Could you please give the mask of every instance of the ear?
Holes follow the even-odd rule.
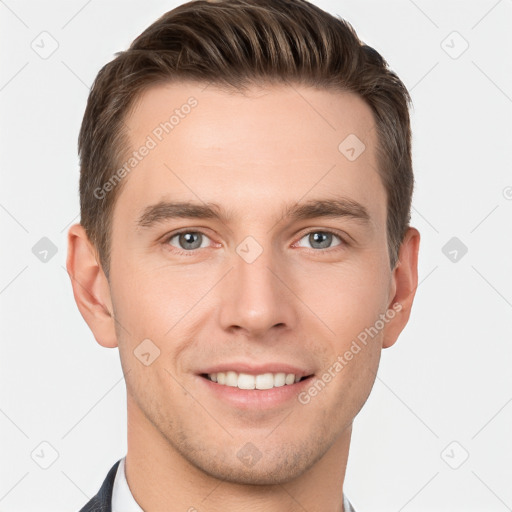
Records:
[[[384,332],[383,341],[383,348],[389,348],[395,343],[408,321],[418,283],[418,274],[417,269],[420,234],[417,229],[410,227],[407,231],[400,247],[398,261],[393,271],[391,282],[391,295],[392,299],[388,306],[388,309],[395,311],[395,315],[387,324]]]
[[[68,251],[66,265],[71,281],[74,297],[81,314],[91,330],[97,342],[102,346],[112,348],[118,345],[115,330],[115,324],[110,292],[110,286],[99,262],[99,258],[94,247],[81,224],[75,224],[68,230]]]

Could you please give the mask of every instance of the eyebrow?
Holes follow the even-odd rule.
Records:
[[[161,201],[145,208],[137,219],[137,225],[142,228],[149,228],[159,223],[178,218],[213,219],[228,224],[232,215],[228,215],[217,203],[202,203]],[[285,213],[280,217],[296,221],[317,218],[339,218],[348,217],[366,225],[370,224],[371,219],[367,209],[361,204],[351,199],[345,198],[338,199],[326,199],[310,200],[304,203],[289,205],[284,208]]]

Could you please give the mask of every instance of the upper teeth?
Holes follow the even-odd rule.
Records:
[[[208,374],[209,379],[220,384],[235,387],[242,389],[270,389],[274,387],[279,387],[285,385],[290,385],[299,381],[301,377],[291,373],[266,373],[258,375],[254,375],[243,373],[238,373],[234,371],[228,371],[226,372],[221,372]]]

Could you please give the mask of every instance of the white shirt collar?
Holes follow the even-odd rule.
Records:
[[[343,502],[344,512],[355,512],[355,511],[352,505],[349,501],[345,494],[343,494]]]
[[[120,462],[116,475],[113,488],[112,501],[112,512],[144,512],[142,508],[136,502],[129,488],[125,474],[125,457],[123,457]],[[351,504],[345,494],[343,496],[344,512],[355,512]]]
[[[143,509],[138,505],[133,496],[128,485],[125,474],[125,456],[121,460],[117,470],[113,488],[112,501],[112,512],[143,512]]]

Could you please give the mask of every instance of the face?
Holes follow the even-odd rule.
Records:
[[[144,92],[126,122],[132,151],[138,151],[137,162],[124,180],[113,215],[110,290],[122,365],[125,370],[131,421],[148,424],[176,452],[193,466],[217,478],[242,483],[279,483],[295,478],[319,461],[350,427],[373,385],[385,333],[393,323],[392,307],[395,288],[389,263],[386,233],[386,193],[377,171],[375,125],[370,108],[357,95],[298,87],[274,86],[240,95],[194,84],[158,85]],[[271,389],[239,389],[238,385],[266,387]],[[170,203],[191,203],[187,209]]]

